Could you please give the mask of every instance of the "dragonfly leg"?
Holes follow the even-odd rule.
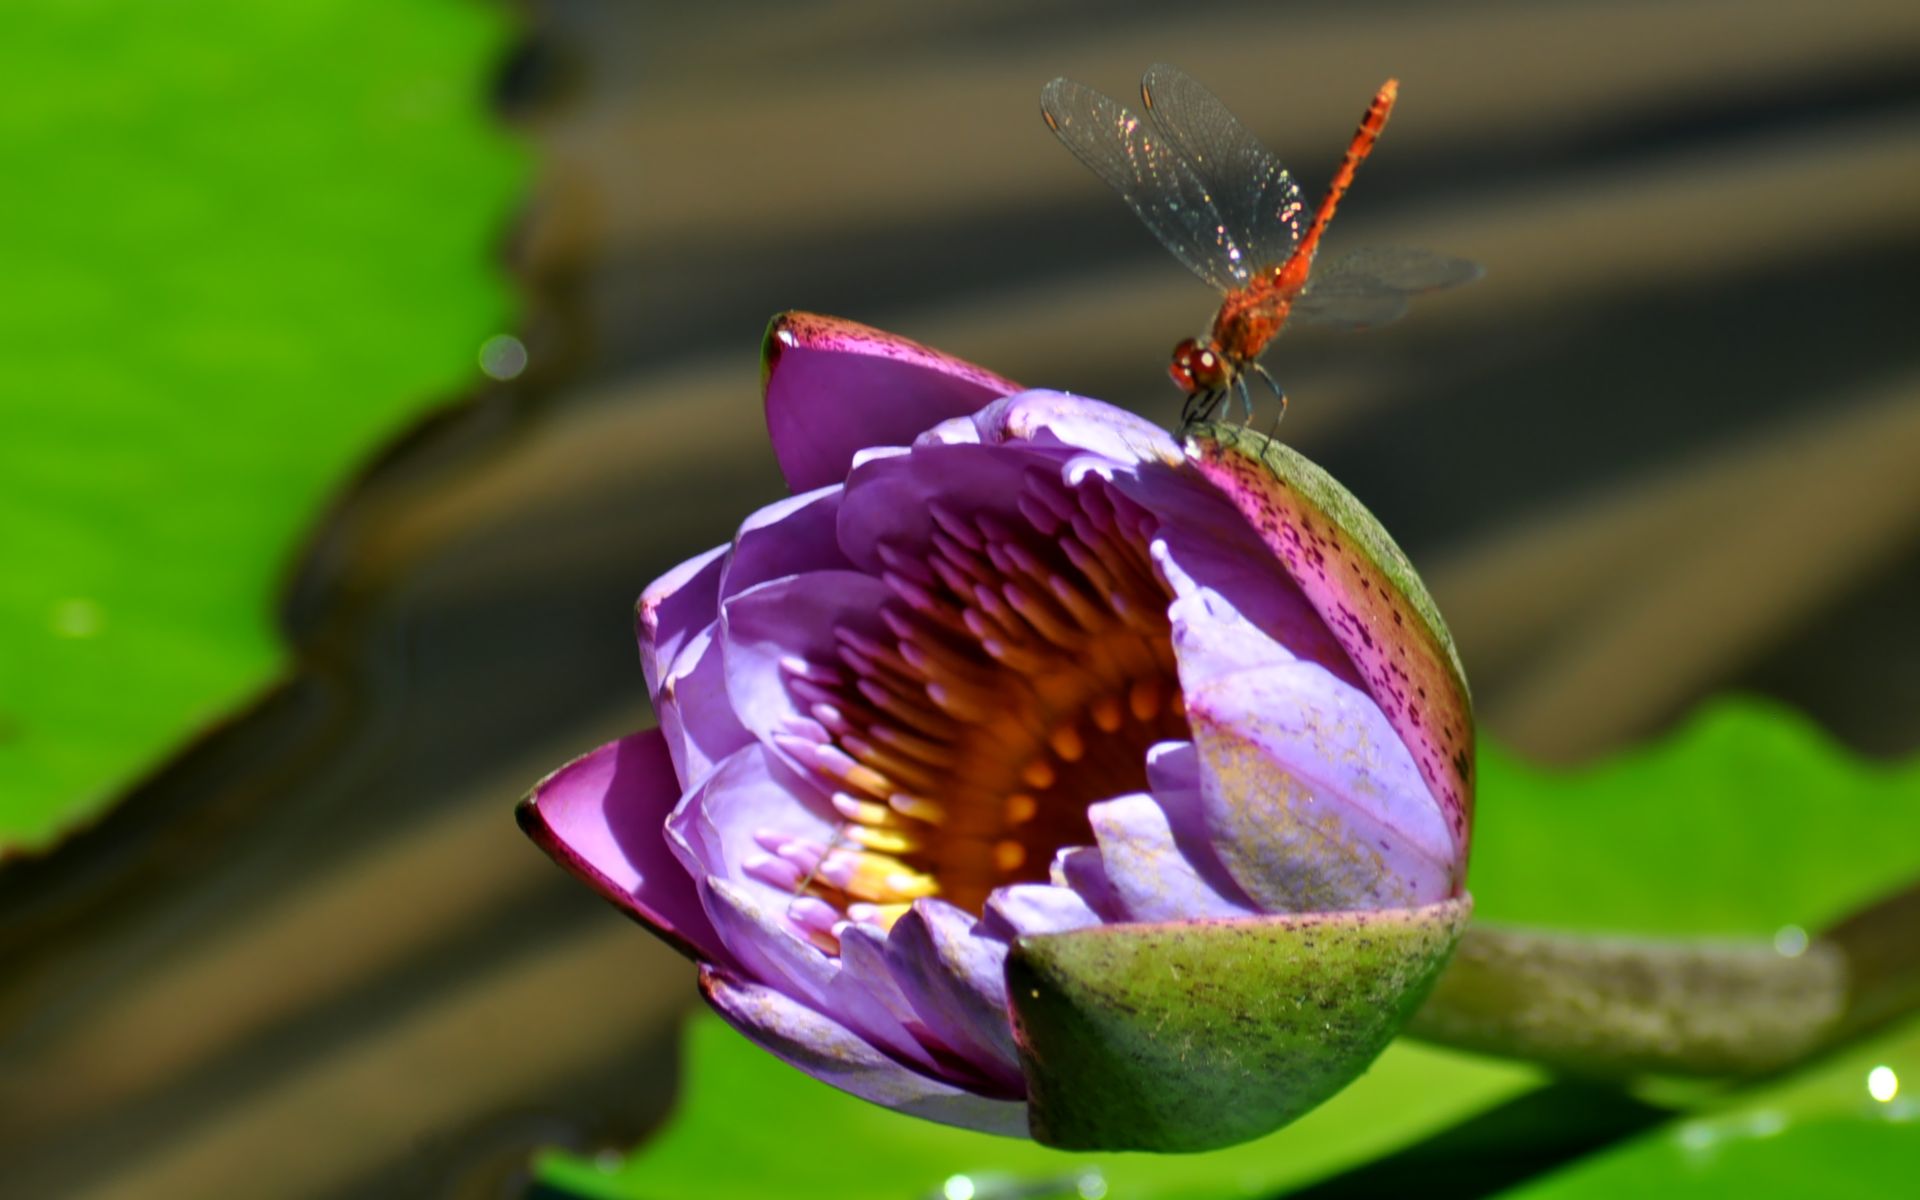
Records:
[[[1288,406],[1288,397],[1284,391],[1270,373],[1261,364],[1255,363],[1250,367],[1267,385],[1279,401],[1279,410],[1269,431],[1269,436],[1276,432],[1281,421],[1286,414]]]
[[[1215,414],[1215,410],[1226,393],[1222,389],[1190,393],[1183,403],[1180,430],[1182,434],[1194,424],[1210,420]]]
[[[1232,385],[1239,397],[1243,411],[1243,427],[1250,426],[1254,416],[1254,409],[1245,375],[1241,373],[1236,375]]]

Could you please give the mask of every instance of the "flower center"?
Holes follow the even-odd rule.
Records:
[[[992,890],[1008,883],[1046,881],[1057,850],[1093,842],[1086,810],[1095,801],[1146,789],[1145,751],[1157,741],[1190,737],[1175,671],[1165,591],[1146,551],[1152,518],[1096,478],[1069,490],[1053,476],[1034,475],[1018,500],[1018,517],[989,513],[962,515],[935,503],[930,543],[911,554],[883,545],[881,577],[895,597],[879,613],[888,635],[880,639],[841,629],[837,663],[785,662],[790,687],[820,727],[781,743],[827,782],[840,823],[829,847],[768,843],[795,879],[792,917],[823,949],[838,950],[832,927],[846,918],[888,926],[918,897],[937,896],[978,915]]]

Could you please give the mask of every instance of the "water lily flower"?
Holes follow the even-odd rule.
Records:
[[[844,321],[789,313],[768,329],[764,373],[767,426],[792,496],[747,516],[733,539],[654,581],[637,605],[642,667],[660,724],[598,749],[544,779],[521,806],[522,825],[556,859],[699,964],[702,993],[727,1022],[786,1061],[850,1093],[925,1118],[1072,1147],[1196,1149],[1238,1142],[1292,1120],[1362,1072],[1426,994],[1463,925],[1472,786],[1472,713],[1452,645],[1418,579],[1369,514],[1316,466],[1254,432],[1203,425],[1181,443],[1143,419],[1081,396],[1030,390],[919,345]]]

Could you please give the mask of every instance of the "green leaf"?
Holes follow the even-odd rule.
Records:
[[[660,1134],[627,1162],[596,1162],[555,1153],[541,1163],[543,1179],[582,1196],[615,1200],[687,1196],[764,1200],[768,1197],[858,1200],[920,1200],[957,1174],[977,1180],[1059,1181],[1061,1197],[1088,1171],[1098,1171],[1113,1198],[1250,1196],[1371,1158],[1405,1141],[1444,1126],[1455,1114],[1484,1107],[1526,1088],[1536,1077],[1526,1070],[1412,1045],[1393,1047],[1360,1082],[1274,1137],[1202,1155],[1076,1154],[903,1117],[845,1095],[783,1065],[706,1013],[688,1022],[684,1088],[678,1113]]]
[[[1635,1195],[1746,1198],[1758,1195],[1880,1198],[1900,1192],[1920,1173],[1920,1024],[1910,1020],[1898,1029],[1789,1080],[1746,1092],[1547,1178],[1514,1194],[1533,1200],[1582,1200]]]
[[[521,177],[521,160],[485,111],[485,89],[507,27],[504,8],[450,0],[394,5],[372,0],[212,1],[191,6],[43,2],[10,5],[0,58],[9,86],[0,131],[10,182],[0,237],[0,327],[8,330],[0,500],[0,846],[45,844],[185,737],[259,690],[285,662],[270,615],[275,588],[300,535],[350,470],[410,418],[470,385],[478,346],[509,319],[509,297],[494,251]]]
[[[1771,935],[1790,925],[1812,930],[1920,874],[1920,759],[1890,766],[1856,759],[1800,715],[1758,700],[1729,699],[1707,706],[1673,736],[1579,770],[1553,770],[1526,765],[1490,746],[1480,754],[1485,807],[1469,880],[1479,920],[1603,931],[1675,934]]]
[[[1496,751],[1483,751],[1481,836],[1472,881],[1479,914],[1514,922],[1661,932],[1769,933],[1788,923],[1814,927],[1920,872],[1920,761],[1889,769],[1855,762],[1798,716],[1741,700],[1713,705],[1670,739],[1585,771],[1553,772],[1527,767]],[[1198,1155],[1073,1154],[918,1122],[844,1096],[783,1066],[704,1015],[689,1025],[686,1092],[671,1124],[625,1162],[596,1163],[556,1154],[542,1164],[545,1180],[585,1196],[614,1198],[688,1195],[895,1200],[938,1194],[948,1176],[1058,1182],[1058,1195],[1070,1195],[1083,1172],[1096,1168],[1114,1200],[1268,1195],[1364,1163],[1525,1091],[1542,1078],[1528,1069],[1398,1042],[1358,1082],[1288,1128],[1254,1143]],[[1920,1092],[1920,1022],[1909,1021],[1888,1041],[1774,1087],[1811,1089],[1838,1106],[1811,1112],[1777,1143],[1806,1154],[1742,1176],[1726,1193],[1827,1194],[1790,1183],[1853,1149],[1884,1193],[1900,1145],[1914,1128],[1883,1125],[1898,1106],[1868,1109],[1863,1074],[1874,1055],[1898,1056],[1895,1069]],[[1621,1171],[1578,1195],[1667,1194],[1676,1178],[1697,1183],[1701,1175],[1658,1174],[1662,1186],[1636,1187],[1637,1173],[1669,1169],[1694,1117],[1617,1152],[1650,1154],[1648,1161],[1597,1155],[1592,1169]],[[1772,1089],[1730,1094],[1733,1105],[1776,1103]],[[1726,1150],[1722,1162],[1772,1153],[1769,1147]],[[1728,1120],[1755,1120],[1734,1106]]]

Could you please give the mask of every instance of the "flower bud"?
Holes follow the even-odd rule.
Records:
[[[854,1094],[931,1119],[1082,1148],[1194,1150],[1244,1141],[1304,1113],[1364,1070],[1427,993],[1465,923],[1473,744],[1470,700],[1446,630],[1406,560],[1359,502],[1298,454],[1247,430],[1203,425],[1182,446],[1135,416],[1083,397],[1029,390],[910,342],[845,322],[788,314],[769,329],[764,380],[775,454],[797,494],[748,517],[732,542],[667,573],[641,596],[642,663],[660,722],[550,775],[521,806],[522,824],[558,860],[697,961],[706,998],[736,1028],[794,1065]]]

